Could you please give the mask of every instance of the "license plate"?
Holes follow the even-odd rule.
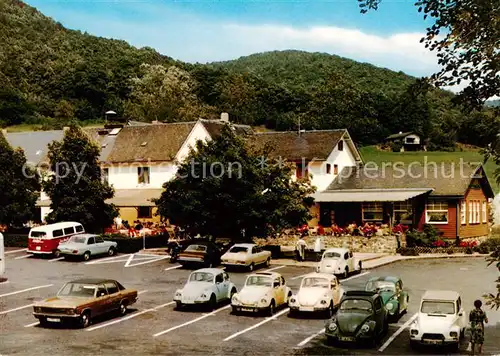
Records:
[[[41,248],[40,246],[36,246],[36,250],[38,251],[42,249]]]
[[[314,311],[314,307],[301,307],[299,308],[301,312],[302,311],[310,312]]]
[[[252,308],[241,308],[242,311],[254,311],[254,309]]]
[[[341,341],[345,341],[350,342],[355,341],[355,338],[353,337],[346,337],[340,336],[339,339]]]
[[[58,318],[47,318],[47,321],[52,322],[60,322],[60,319]]]
[[[422,341],[426,344],[441,344],[442,342],[441,340],[429,339],[425,339]]]

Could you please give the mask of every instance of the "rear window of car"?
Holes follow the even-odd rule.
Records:
[[[107,282],[106,284],[105,282],[105,286],[109,294],[113,294],[118,292],[119,290],[119,289],[115,283],[111,282]]]
[[[245,252],[245,254],[248,250],[248,248],[247,247],[235,246],[231,248],[229,252],[234,253],[238,253]]]
[[[48,235],[44,232],[40,231],[32,231],[31,230],[30,237],[35,238],[43,238],[47,236]]]
[[[191,245],[187,247],[186,251],[198,251],[205,252],[207,250],[207,246],[203,245]]]
[[[327,252],[324,254],[324,258],[339,258],[342,256],[339,253],[335,252]]]

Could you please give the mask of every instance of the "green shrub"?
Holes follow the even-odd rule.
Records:
[[[480,245],[476,247],[474,248],[476,248],[476,252],[480,253],[481,254],[488,254],[490,252],[488,247],[481,244],[482,245]]]
[[[486,240],[480,244],[480,247],[487,248],[489,253],[497,249],[498,248],[500,248],[500,237],[494,236],[496,237],[491,237]]]
[[[472,248],[468,247],[467,247],[465,251],[466,254],[472,254],[473,252]]]
[[[392,142],[390,145],[390,147],[393,153],[394,152],[400,152],[403,146],[401,142]]]
[[[407,247],[432,247],[434,242],[438,240],[439,235],[439,231],[433,225],[425,224],[422,231],[419,231],[414,229],[407,232],[406,235]]]
[[[4,233],[4,246],[7,247],[15,247],[26,248],[28,245],[28,234],[18,234]]]

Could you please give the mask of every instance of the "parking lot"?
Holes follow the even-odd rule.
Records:
[[[315,317],[289,318],[287,308],[280,310],[272,317],[249,315],[231,315],[229,305],[221,305],[213,312],[198,310],[174,310],[173,296],[176,289],[182,287],[191,271],[172,263],[164,256],[142,255],[120,255],[110,258],[94,259],[88,262],[29,257],[22,249],[8,249],[6,256],[6,276],[10,281],[0,284],[0,355],[29,354],[95,354],[128,353],[132,355],[144,354],[236,354],[240,355],[273,354],[317,355],[322,354],[389,354],[393,355],[416,354],[409,346],[407,327],[417,311],[420,298],[426,289],[452,289],[460,292],[467,312],[471,309],[473,301],[485,293],[494,291],[494,281],[499,274],[495,267],[487,267],[483,258],[428,260],[400,262],[357,274],[341,282],[345,289],[362,288],[369,277],[380,275],[396,275],[401,277],[410,297],[409,311],[390,326],[388,333],[375,348],[357,347],[346,348],[327,346],[322,331],[326,319]],[[55,325],[50,328],[41,328],[32,314],[32,304],[36,301],[53,296],[65,282],[84,277],[114,278],[124,285],[139,290],[139,301],[131,307],[128,314],[121,318],[112,317],[95,320],[86,330]],[[500,354],[500,313],[486,309],[491,322],[486,330],[484,354]],[[312,271],[308,268],[273,265],[270,269],[282,274],[294,292],[298,290],[302,275]],[[231,279],[240,290],[248,271],[229,272]],[[429,349],[421,353],[438,354],[449,350]],[[459,354],[467,354],[467,343],[463,342]]]

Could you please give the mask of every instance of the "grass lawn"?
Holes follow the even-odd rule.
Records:
[[[360,147],[361,154],[365,162],[373,162],[378,165],[380,165],[384,162],[401,162],[407,164],[417,161],[424,163],[425,159],[428,162],[453,162],[460,163],[462,158],[464,163],[483,163],[483,157],[478,150],[468,150],[452,152],[441,152],[437,151],[427,152],[422,151],[414,152],[392,152],[379,150],[374,146]],[[485,164],[485,170],[489,180],[496,194],[500,192],[500,186],[495,183],[494,174],[495,169],[500,167],[489,161]]]

